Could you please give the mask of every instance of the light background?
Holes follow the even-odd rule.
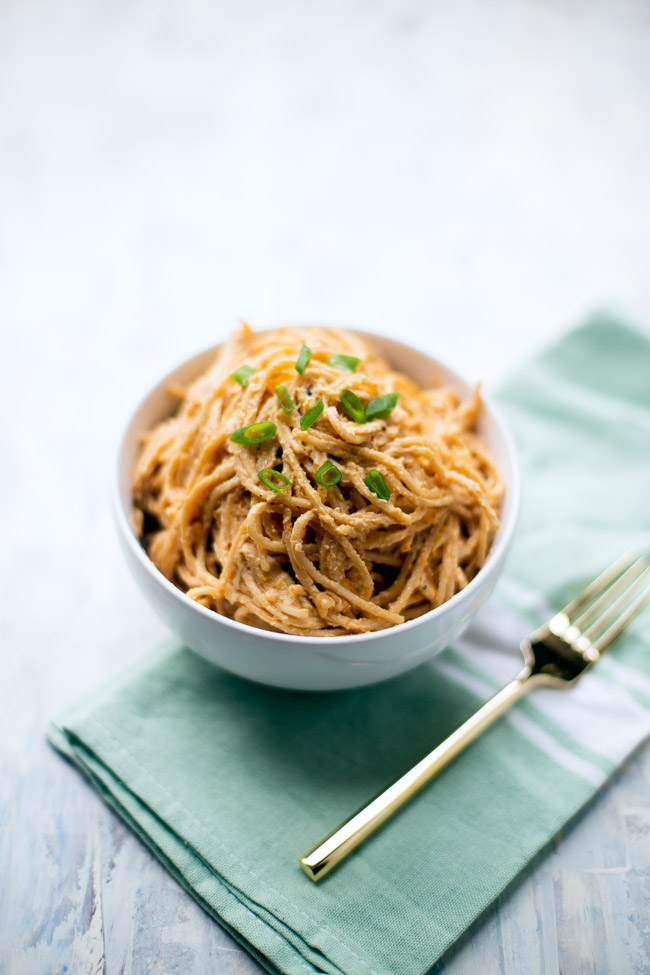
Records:
[[[114,538],[107,491],[113,451],[125,415],[144,390],[179,360],[224,336],[240,315],[260,327],[282,322],[321,321],[372,329],[423,346],[470,378],[493,386],[525,356],[598,306],[614,307],[642,325],[650,320],[650,3],[639,0],[515,0],[292,2],[166,2],[159,0],[0,0],[0,326],[3,338],[1,505],[3,519],[0,800],[0,964],[12,975],[42,971],[107,972],[252,972],[256,967],[176,886],[42,742],[47,716],[76,693],[132,657],[163,632],[126,575]],[[650,801],[647,753],[552,855],[500,904],[449,965],[449,972],[643,972],[649,964]]]

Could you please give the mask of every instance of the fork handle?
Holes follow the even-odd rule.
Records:
[[[388,787],[341,824],[299,859],[300,865],[311,880],[317,881],[341,861],[443,769],[488,727],[528,691],[531,668],[525,667],[516,678],[506,685],[474,713],[439,745]]]

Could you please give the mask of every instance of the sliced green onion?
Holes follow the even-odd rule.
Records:
[[[320,397],[316,404],[300,419],[300,428],[304,431],[313,425],[323,411],[324,407],[324,403],[322,397]]]
[[[361,423],[366,422],[366,413],[362,402],[355,393],[348,389],[344,389],[341,395],[341,405],[350,418],[356,422]]]
[[[235,443],[246,446],[254,446],[272,438],[276,434],[277,428],[274,423],[265,421],[254,423],[238,429],[230,435],[230,440]]]
[[[381,499],[387,501],[391,496],[383,476],[377,469],[371,469],[365,477],[364,482],[369,489]]]
[[[399,395],[398,391],[372,398],[366,406],[365,411],[367,420],[375,419],[387,416],[395,408]]]
[[[244,364],[231,374],[230,378],[239,383],[243,388],[247,388],[250,377],[259,371],[252,366]]]
[[[342,354],[332,354],[327,360],[325,364],[342,371],[347,371],[354,373],[361,361],[359,358]]]
[[[298,373],[302,375],[304,372],[312,357],[312,351],[304,342],[303,344],[297,360],[295,364],[295,368]]]
[[[294,402],[285,385],[274,385],[276,396],[281,407],[285,412],[290,413],[294,407]]]
[[[323,486],[328,487],[332,486],[338,483],[342,477],[342,473],[339,468],[330,461],[326,461],[315,473],[315,478],[318,483]]]
[[[286,490],[291,484],[290,479],[282,473],[271,469],[264,469],[258,472],[258,477],[261,483],[275,492],[280,492]],[[275,478],[281,482],[281,486],[273,483],[271,477]]]

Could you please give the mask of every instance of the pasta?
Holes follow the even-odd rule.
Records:
[[[405,375],[395,372],[360,336],[327,328],[284,328],[257,334],[245,325],[220,350],[213,365],[186,388],[173,390],[180,400],[178,411],[145,434],[133,475],[134,518],[138,533],[157,568],[193,599],[220,614],[256,627],[303,636],[358,634],[398,625],[443,603],[468,583],[484,564],[496,530],[503,488],[501,475],[475,428],[481,407],[479,389],[463,403],[448,386],[421,390]]]

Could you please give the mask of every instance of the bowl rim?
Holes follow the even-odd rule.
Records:
[[[193,361],[218,350],[226,339],[189,356],[169,370],[151,386],[130,411],[118,444],[112,478],[112,492],[113,507],[119,530],[131,553],[152,579],[186,610],[196,613],[216,626],[223,626],[245,636],[279,642],[320,647],[350,645],[389,638],[397,632],[404,634],[428,623],[469,599],[481,585],[486,571],[493,565],[497,565],[508,549],[517,523],[520,505],[520,472],[514,440],[500,410],[490,396],[481,391],[482,406],[490,414],[506,452],[512,473],[511,479],[505,485],[510,499],[507,522],[502,520],[484,565],[465,587],[440,605],[411,620],[380,630],[363,633],[327,636],[309,636],[270,631],[237,621],[217,613],[192,599],[164,576],[149,557],[137,537],[122,498],[121,481],[122,460],[128,447],[135,418],[153,394],[170,382],[178,372]],[[438,367],[464,387],[471,388],[470,384],[452,368],[430,354],[384,334],[346,327],[346,331],[370,341],[387,342],[401,347],[410,354],[426,358],[434,367]],[[283,326],[275,326],[256,330],[259,335]],[[324,327],[316,324],[300,324],[301,328]]]

